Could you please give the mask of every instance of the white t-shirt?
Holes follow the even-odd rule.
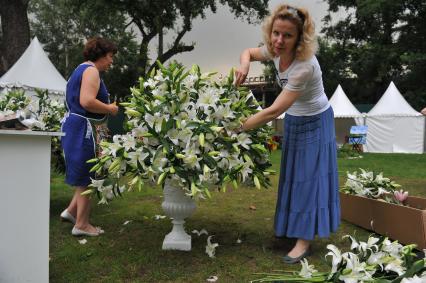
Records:
[[[321,68],[316,57],[313,56],[309,59],[304,61],[294,60],[290,66],[283,72],[279,72],[279,57],[272,58],[277,72],[277,79],[282,88],[291,91],[299,92],[300,96],[286,112],[291,115],[298,116],[311,116],[321,113],[329,108],[330,106],[328,99],[324,91]],[[271,57],[270,56],[265,46],[262,50],[267,57]]]

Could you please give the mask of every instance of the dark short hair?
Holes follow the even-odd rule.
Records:
[[[117,48],[116,44],[111,41],[104,38],[99,37],[95,37],[90,39],[86,42],[83,52],[83,55],[85,60],[96,61],[100,58],[106,55],[107,53],[111,52],[114,54],[118,53],[117,52]]]

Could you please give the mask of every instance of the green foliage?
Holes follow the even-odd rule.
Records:
[[[325,26],[322,31],[325,35],[319,57],[324,74],[324,81],[327,92],[331,94],[340,82],[353,103],[376,103],[391,81],[395,82],[401,92],[412,106],[420,111],[426,103],[426,86],[423,82],[423,77],[426,70],[426,24],[426,6],[423,0],[400,0],[390,1],[382,0],[378,1],[364,0],[360,1],[338,0],[328,0],[330,13],[345,9],[348,15],[336,23],[332,23],[330,14],[324,18]]]
[[[361,156],[356,150],[354,150],[352,145],[348,144],[343,144],[338,150],[337,155],[338,153],[338,158],[357,158]]]
[[[121,99],[127,95],[129,87],[134,84],[137,78],[137,65],[138,50],[136,37],[132,29],[128,28],[128,21],[125,15],[104,5],[103,1],[92,1],[83,4],[76,0],[34,0],[30,2],[31,24],[32,33],[37,36],[48,54],[50,59],[64,77],[68,78],[76,66],[84,60],[82,53],[85,40],[95,36],[102,36],[115,42],[119,48],[111,69],[102,76],[112,96],[112,100]]]
[[[44,127],[38,130],[57,132],[61,131],[61,121],[64,116],[66,111],[65,104],[62,102],[51,98],[47,90],[42,90],[36,89],[36,95],[38,99],[38,107],[36,115],[38,120],[42,123]],[[52,137],[51,144],[51,167],[58,172],[65,172],[65,162],[61,145],[60,137]]]
[[[16,112],[17,110],[21,110],[25,109],[29,106],[30,102],[30,98],[25,95],[25,91],[21,90],[17,89],[19,90],[12,90],[8,92],[0,97],[0,112],[6,113],[7,112]]]
[[[133,85],[139,76],[144,76],[155,67],[157,61],[164,63],[178,53],[193,51],[196,42],[188,43],[182,42],[184,35],[192,29],[192,21],[197,18],[205,18],[208,10],[215,12],[218,4],[227,5],[236,16],[244,18],[249,22],[254,22],[264,17],[267,13],[268,0],[208,0],[204,1],[190,0],[139,1],[127,0],[34,0],[29,3],[32,16],[31,26],[33,33],[39,37],[49,54],[51,59],[65,77],[69,75],[76,65],[82,61],[81,52],[84,39],[96,35],[100,35],[113,40],[118,43],[119,53],[114,63],[114,68],[105,74],[105,80],[111,94],[123,100],[128,93],[129,87]],[[149,53],[153,48],[153,40],[158,40],[157,54]],[[168,43],[164,38],[165,34],[175,34]],[[137,36],[133,29],[137,29],[142,38]]]

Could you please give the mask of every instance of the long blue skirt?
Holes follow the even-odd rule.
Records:
[[[313,240],[316,234],[320,237],[329,237],[330,233],[336,231],[340,223],[340,205],[338,189],[337,152],[335,137],[334,115],[331,107],[319,114],[311,116],[293,116],[286,113],[284,123],[284,135],[282,151],[281,167],[274,227],[276,236],[281,237],[298,238],[308,240]]]

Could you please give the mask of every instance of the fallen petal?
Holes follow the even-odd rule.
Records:
[[[210,282],[216,282],[218,279],[218,277],[216,276],[211,276],[205,281]]]

